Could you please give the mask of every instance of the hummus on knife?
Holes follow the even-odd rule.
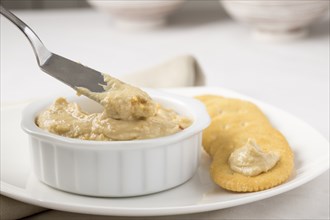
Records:
[[[77,103],[69,103],[65,98],[59,98],[47,109],[40,114],[36,119],[36,123],[39,127],[52,133],[67,137],[88,140],[110,141],[121,140],[129,140],[154,138],[169,135],[180,131],[190,126],[191,122],[188,118],[182,117],[172,110],[163,107],[152,100],[147,93],[135,87],[131,86],[111,77],[105,75],[105,80],[107,84],[103,93],[95,93],[83,88],[79,88],[78,92],[89,97],[103,105],[104,111],[100,113],[85,113]]]

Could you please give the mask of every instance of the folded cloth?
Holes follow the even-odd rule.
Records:
[[[45,211],[48,209],[41,207],[32,205],[15,200],[2,195],[0,197],[0,219],[2,220],[17,219],[28,216]]]
[[[179,87],[196,86],[201,86],[205,84],[205,78],[202,70],[198,62],[193,56],[189,55],[183,55],[171,59],[163,63],[142,71],[120,77],[122,81],[138,86],[144,87],[155,88]]]
[[[204,74],[197,61],[193,56],[187,55],[182,55],[148,69],[124,76],[119,78],[123,81],[137,86],[155,88],[181,87],[192,86],[199,86],[204,85],[205,81]],[[28,204],[0,195],[0,219],[17,219],[33,215],[37,213],[47,210],[44,208]],[[46,213],[42,213],[42,217],[40,219],[44,219],[47,215],[47,211]],[[36,214],[36,216],[31,217],[31,219],[36,218],[38,219]],[[61,217],[63,220],[63,212],[61,212]],[[70,217],[72,217],[73,213],[70,213]]]

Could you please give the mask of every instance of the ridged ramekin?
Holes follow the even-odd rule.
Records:
[[[34,122],[39,113],[49,106],[53,100],[48,100],[32,103],[24,109],[21,126],[29,137],[29,145],[33,163],[33,170],[38,179],[44,183],[57,189],[73,193],[92,196],[109,197],[122,197],[144,195],[161,191],[175,187],[189,180],[194,174],[198,166],[201,146],[202,130],[208,126],[210,120],[204,106],[198,101],[191,98],[181,97],[152,90],[147,90],[151,97],[164,106],[192,119],[192,125],[184,130],[175,134],[158,138],[142,140],[120,141],[89,141],[63,137],[40,129]],[[72,97],[67,100],[78,102],[83,108],[95,111],[99,106],[94,102],[84,97]]]

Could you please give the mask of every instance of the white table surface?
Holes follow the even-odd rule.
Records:
[[[170,25],[163,29],[144,31],[124,31],[113,28],[110,18],[87,8],[86,10],[19,11],[15,13],[32,27],[50,50],[97,69],[118,76],[147,68],[177,55],[192,54],[197,58],[204,70],[207,78],[207,86],[216,86],[225,87],[269,103],[295,115],[310,124],[329,140],[329,19],[312,26],[311,33],[308,38],[286,43],[268,43],[256,41],[250,37],[248,28],[240,25],[215,10],[207,11],[184,11],[170,20]],[[64,90],[71,91],[70,89],[45,74],[39,70],[31,47],[22,33],[1,16],[1,102],[8,103],[52,95]],[[316,179],[294,190],[268,199],[241,206],[205,213],[181,216],[180,218],[205,219],[329,219],[329,170]],[[177,215],[167,219],[178,219]]]

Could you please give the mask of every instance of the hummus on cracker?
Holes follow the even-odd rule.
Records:
[[[261,173],[266,172],[274,167],[280,158],[279,154],[274,152],[270,152],[266,153],[258,146],[254,140],[249,139],[247,143],[243,147],[239,148],[232,152],[229,158],[229,165],[232,170],[247,176],[255,176]]]

